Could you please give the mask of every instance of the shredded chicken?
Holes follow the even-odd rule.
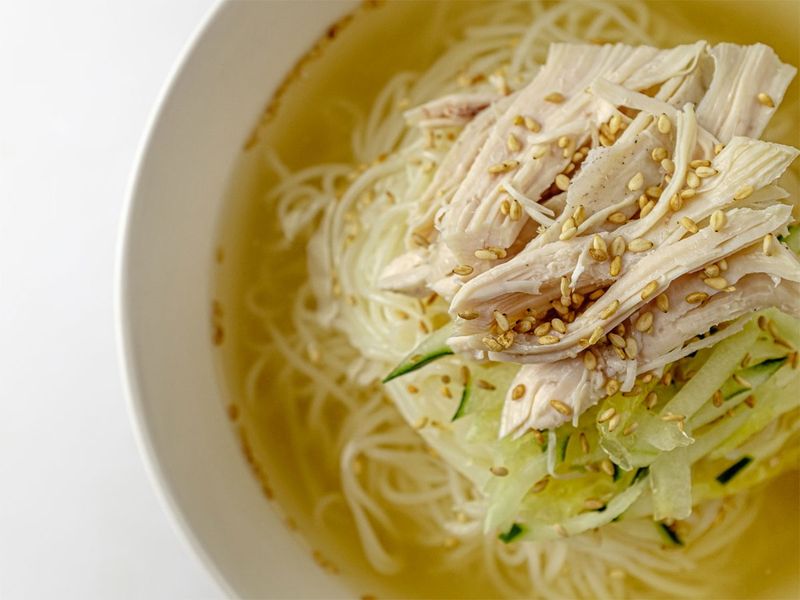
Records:
[[[695,43],[667,50],[619,45],[553,44],[545,64],[528,85],[508,95],[477,94],[447,96],[406,113],[408,120],[421,128],[464,127],[437,170],[411,218],[407,252],[388,265],[379,282],[385,289],[421,296],[433,290],[449,302],[456,334],[447,341],[452,350],[484,359],[522,364],[510,389],[526,390],[506,397],[499,435],[520,435],[531,429],[549,429],[579,415],[607,395],[632,389],[640,375],[660,372],[668,364],[737,331],[737,318],[770,305],[800,317],[800,260],[777,241],[793,221],[793,201],[776,183],[798,154],[798,149],[758,140],[797,70],[781,62],[769,46]]]

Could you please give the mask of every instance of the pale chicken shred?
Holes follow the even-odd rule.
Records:
[[[407,112],[409,122],[425,130],[459,127],[460,131],[411,217],[406,251],[383,271],[379,284],[382,288],[420,296],[436,292],[448,302],[456,330],[447,345],[474,358],[519,363],[521,367],[507,392],[499,435],[521,435],[531,429],[551,429],[578,416],[605,396],[633,389],[639,376],[660,373],[666,365],[738,331],[748,313],[771,306],[800,317],[800,261],[777,240],[793,221],[793,199],[776,183],[799,153],[795,148],[758,140],[796,72],[765,45],[708,44],[703,41],[667,50],[620,45],[552,44],[547,61],[527,86],[507,94],[477,93],[449,95]]]

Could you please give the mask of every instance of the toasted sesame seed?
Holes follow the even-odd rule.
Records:
[[[522,215],[522,209],[519,203],[515,200],[510,203],[509,212],[509,216],[512,221],[516,221],[520,219]]]
[[[505,199],[501,201],[500,206],[500,210],[501,214],[506,215],[508,215],[510,210],[510,202]]]
[[[600,466],[601,470],[608,475],[613,476],[615,470],[614,465],[610,459],[606,458],[601,461]]]
[[[547,486],[549,482],[549,477],[544,477],[538,481],[532,486],[531,491],[534,493],[539,493],[543,491]]]
[[[653,323],[653,313],[648,311],[641,314],[636,321],[635,325],[635,329],[640,332],[645,332],[649,330]]]
[[[444,397],[449,398],[447,399],[452,398],[452,394],[448,386],[443,386],[441,389],[441,393]]]
[[[532,153],[531,155],[533,159],[539,159],[543,157],[547,152],[547,147],[541,145],[537,145],[532,148]]]
[[[724,144],[719,143],[715,144],[715,145],[713,150],[715,155],[718,155],[724,148]]]
[[[548,402],[552,408],[561,414],[570,418],[573,414],[573,409],[568,405],[556,399],[552,399]]]
[[[641,295],[642,300],[647,300],[655,292],[658,287],[658,282],[654,280],[648,283],[642,290]]]
[[[462,265],[458,265],[453,269],[453,273],[460,276],[468,276],[474,271],[473,267],[469,265],[464,264]]]
[[[672,125],[671,121],[667,115],[662,113],[658,118],[657,123],[657,128],[660,133],[665,134],[669,133],[671,131]]]
[[[570,297],[571,299],[571,303],[576,309],[582,305],[586,297],[582,294],[577,292],[573,292]]]
[[[488,470],[494,475],[499,477],[503,477],[509,475],[509,471],[506,467],[502,466],[493,466]]]
[[[640,210],[644,208],[648,202],[648,198],[646,194],[641,194],[643,195],[640,195],[637,202]]]
[[[489,382],[484,379],[478,379],[476,382],[476,386],[481,389],[492,391],[496,390],[496,386]]]
[[[608,255],[606,250],[600,250],[593,248],[589,248],[589,255],[597,262],[603,262],[608,259]]]
[[[686,178],[686,185],[690,188],[695,189],[700,186],[700,179],[698,175],[692,171],[688,171]]]
[[[764,92],[760,92],[757,96],[758,102],[764,106],[771,108],[775,106],[773,99],[770,95]]]
[[[600,316],[603,319],[607,319],[617,312],[620,305],[619,300],[615,299],[610,305],[601,311]]]
[[[497,258],[505,258],[507,255],[507,250],[503,248],[491,246],[490,247],[485,248],[493,253],[494,253]]]
[[[617,413],[615,408],[611,407],[598,414],[597,423],[604,423],[608,421],[614,417]]]
[[[672,211],[676,212],[682,208],[683,201],[681,197],[677,194],[673,194],[669,201],[669,206]]]
[[[546,335],[538,338],[539,345],[549,345],[557,343],[560,339],[558,337],[551,335]]]
[[[416,394],[419,392],[419,388],[411,384],[410,384],[406,386],[407,391],[411,394]]]
[[[609,129],[612,134],[616,134],[620,130],[621,126],[621,118],[619,114],[614,114],[609,121]]]
[[[662,190],[659,186],[651,186],[645,189],[645,196],[649,198],[656,199],[660,197]]]
[[[514,117],[513,122],[514,125],[519,126],[524,124],[524,118],[523,116],[518,114]]]
[[[608,423],[608,432],[610,433],[617,429],[621,421],[621,417],[618,413],[612,417]]]
[[[620,212],[615,212],[610,215],[607,218],[608,221],[614,224],[623,224],[627,222],[628,218],[624,213]]]
[[[628,337],[625,341],[625,353],[630,359],[634,359],[638,354],[639,350],[638,343],[634,337]]]
[[[539,122],[534,119],[530,117],[524,117],[524,124],[527,129],[535,134],[541,130],[541,126]]]
[[[612,139],[602,133],[599,136],[599,140],[602,146],[604,147],[608,147],[614,144]]]
[[[559,92],[551,92],[544,97],[544,100],[551,103],[562,103],[566,98]]]
[[[521,150],[522,145],[517,137],[513,133],[509,133],[507,140],[507,146],[510,151],[515,152]]]
[[[504,350],[508,348],[514,343],[515,334],[513,331],[509,330],[497,337],[497,341],[498,341]]]
[[[718,264],[720,270],[724,272],[725,271],[727,271],[728,267],[727,260],[724,258],[719,260],[717,264]]]
[[[770,321],[766,316],[762,315],[760,315],[757,320],[757,324],[759,328],[763,331],[767,331]]]
[[[684,421],[686,417],[684,415],[674,414],[668,412],[661,416],[661,419],[666,422],[677,422]]]
[[[570,138],[566,136],[562,136],[557,139],[557,144],[559,148],[565,148],[570,142]]]
[[[745,199],[753,193],[754,189],[752,185],[745,185],[737,190],[734,194],[734,200],[740,201]]]
[[[573,238],[577,235],[577,228],[573,228],[562,231],[559,236],[559,240],[563,241],[567,241]]]
[[[723,404],[724,399],[722,394],[720,390],[716,390],[718,391],[715,391],[712,398],[712,402],[713,406],[717,407],[717,408],[722,406]]]
[[[663,170],[670,176],[674,174],[675,170],[675,166],[673,161],[668,158],[664,158],[660,163]]]
[[[612,260],[609,267],[609,273],[611,277],[616,277],[620,274],[622,266],[622,261],[621,256],[615,256]]]
[[[706,166],[707,167],[711,165],[710,161],[706,159],[696,159],[691,161],[690,160],[689,166],[690,168],[695,169],[702,166]]]
[[[595,370],[597,366],[597,359],[593,353],[589,351],[585,351],[583,355],[583,361],[584,367],[588,370]]]
[[[562,334],[566,333],[567,329],[566,324],[559,318],[555,318],[551,320],[551,325],[554,330]]]
[[[747,389],[752,389],[752,384],[747,380],[737,373],[734,373],[732,377],[736,383]]]
[[[644,181],[644,175],[640,172],[638,172],[628,181],[627,186],[628,190],[633,191],[639,190],[643,187]]]
[[[503,346],[499,342],[498,340],[491,336],[487,336],[482,339],[482,343],[490,350],[495,352],[499,352],[503,350]]]
[[[691,188],[687,188],[689,189],[684,189],[679,192],[679,197],[683,200],[688,200],[692,198],[696,195],[696,190]]]
[[[642,238],[638,238],[631,240],[628,245],[628,249],[632,252],[637,253],[647,251],[653,247],[653,242]]]
[[[627,248],[626,240],[620,236],[616,236],[612,242],[610,248],[610,252],[613,257],[618,257],[623,255]]]
[[[656,304],[659,309],[664,313],[668,312],[669,308],[669,297],[665,294],[660,294],[656,299]]]
[[[457,313],[459,317],[465,320],[473,320],[479,317],[479,313],[478,313],[474,311],[462,311]]]
[[[511,396],[512,400],[518,400],[522,398],[525,394],[526,388],[524,384],[518,384],[512,389]]]
[[[773,236],[770,234],[766,234],[763,239],[762,246],[763,253],[768,256],[770,256],[772,252],[773,246]]]
[[[474,252],[474,256],[479,259],[484,260],[495,260],[498,258],[495,253],[488,249],[479,249]]]
[[[505,314],[498,311],[494,309],[493,314],[494,319],[501,331],[505,332],[509,330],[510,326],[507,318]]]
[[[551,328],[550,322],[543,322],[534,329],[534,334],[538,337],[544,336],[548,334]]]
[[[607,251],[607,245],[604,239],[599,235],[595,234],[592,239],[592,247],[597,250]]]
[[[661,147],[657,147],[652,150],[651,155],[652,160],[659,163],[668,157],[668,152],[665,148]]]
[[[709,295],[704,292],[692,292],[685,296],[685,301],[690,304],[699,304],[703,302],[708,299]]]
[[[519,333],[526,333],[530,331],[533,327],[532,321],[527,320],[521,320],[514,326],[514,330]]]
[[[728,285],[727,280],[723,277],[708,277],[703,280],[705,284],[712,288],[716,290],[724,290]]]
[[[684,227],[688,232],[693,234],[699,231],[697,224],[688,216],[683,216],[679,221],[680,225]]]
[[[700,166],[695,169],[696,175],[700,178],[706,178],[711,177],[717,174],[717,171],[711,167],[707,166]]]
[[[720,267],[716,264],[712,264],[705,267],[704,270],[705,275],[709,277],[715,277],[719,276],[720,272]]]
[[[519,161],[515,160],[508,160],[492,165],[488,169],[489,174],[497,174],[501,173],[508,172],[515,169],[519,166]]]
[[[608,334],[608,338],[611,343],[615,346],[621,349],[625,348],[626,343],[624,338],[618,334],[613,332]]]
[[[616,379],[612,378],[607,381],[605,388],[605,391],[608,396],[612,396],[618,392],[620,388],[620,383]]]
[[[651,391],[646,395],[644,403],[647,409],[652,409],[656,405],[658,401],[658,397],[656,392]]]
[[[645,217],[652,211],[655,206],[655,204],[652,200],[648,202],[647,202],[644,207],[641,208],[640,213],[640,218],[644,218]]]
[[[597,343],[604,334],[603,328],[598,325],[593,331],[588,341],[589,345],[593,345]]]
[[[562,191],[567,191],[570,183],[570,179],[562,173],[557,175],[555,179],[555,183],[558,189]]]
[[[638,427],[639,426],[638,422],[634,422],[630,424],[623,430],[622,435],[624,436],[628,436],[632,434]]]
[[[562,296],[568,296],[570,292],[570,280],[565,276],[560,277],[560,290]]]
[[[592,300],[596,300],[603,296],[605,292],[605,290],[601,288],[598,288],[590,293],[589,295],[589,299]]]

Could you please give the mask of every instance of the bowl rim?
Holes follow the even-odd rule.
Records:
[[[174,92],[192,57],[223,10],[231,4],[231,0],[216,0],[196,24],[176,56],[151,106],[143,132],[140,137],[126,185],[117,236],[113,285],[114,329],[123,396],[136,447],[151,486],[174,531],[200,562],[202,566],[226,597],[237,597],[234,588],[204,547],[188,522],[184,510],[176,499],[173,487],[156,452],[144,412],[140,386],[141,370],[133,350],[133,336],[129,286],[133,237],[132,215],[136,206],[141,203],[139,191],[145,160],[154,144],[162,124],[165,106]]]

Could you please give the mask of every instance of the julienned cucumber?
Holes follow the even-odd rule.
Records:
[[[676,546],[683,546],[684,544],[683,540],[679,536],[673,527],[663,522],[657,522],[656,526],[659,532],[665,540],[670,544]]]
[[[427,337],[416,347],[382,380],[384,384],[398,377],[414,371],[435,360],[444,356],[452,355],[453,351],[446,344],[447,339],[453,335],[454,331],[454,324],[451,322],[436,331]]]
[[[473,399],[472,388],[472,378],[469,370],[466,370],[467,375],[459,404],[451,420],[454,421],[468,414],[470,411],[471,400]]]
[[[800,254],[800,225],[796,225],[789,227],[789,233],[781,238],[781,241],[787,245],[791,250],[797,254]]]

